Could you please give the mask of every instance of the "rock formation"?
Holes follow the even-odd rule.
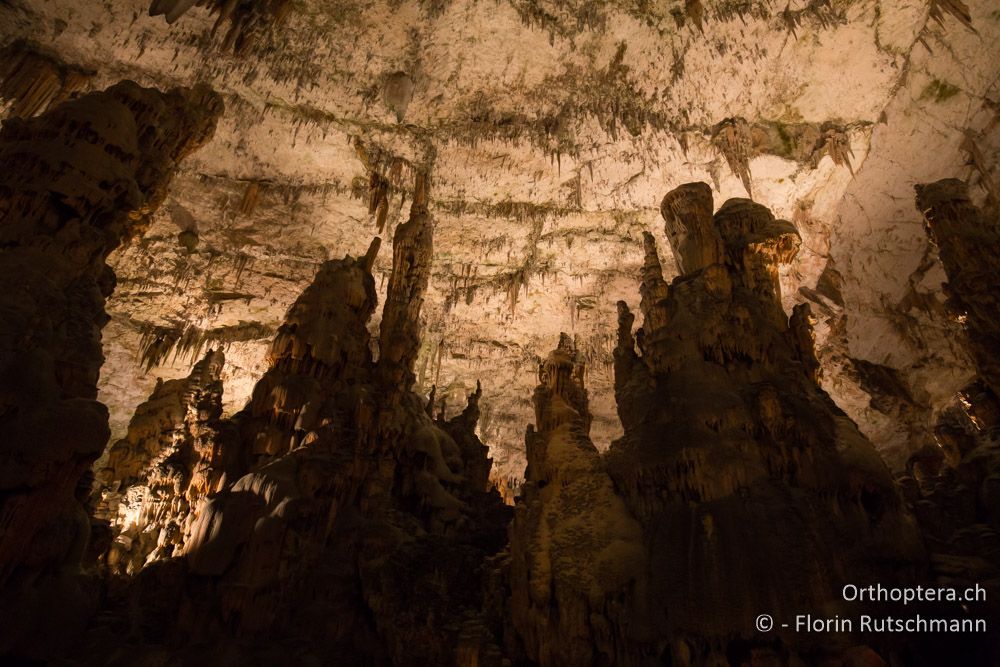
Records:
[[[126,82],[102,92],[72,100],[34,119],[7,119],[0,131],[0,162],[15,166],[0,173],[0,281],[7,286],[0,298],[0,591],[5,619],[16,608],[18,622],[6,624],[0,634],[0,655],[15,642],[31,643],[37,632],[52,631],[53,643],[68,628],[79,626],[87,599],[73,567],[79,565],[91,528],[82,503],[90,493],[89,469],[109,437],[107,409],[96,400],[98,375],[103,361],[100,330],[105,323],[104,301],[115,287],[115,277],[104,261],[122,240],[141,231],[149,214],[160,204],[179,161],[210,138],[222,108],[221,99],[207,88],[179,89],[165,94]],[[47,606],[54,596],[63,598],[56,614]]]
[[[897,608],[839,604],[839,582],[984,585],[988,603],[902,610],[940,617],[998,621],[996,324],[993,220],[1000,191],[1000,17],[996,0],[686,0],[619,2],[600,0],[103,0],[0,0],[0,335],[0,663],[480,665],[846,665],[883,660],[894,667],[995,666],[1000,649],[972,634],[788,635],[789,613],[896,615]],[[98,98],[83,95],[125,78],[164,90],[208,80],[227,105],[209,144],[174,166],[209,130],[219,99],[192,89],[178,98],[126,87]],[[958,175],[969,187],[929,186],[915,209],[912,185]],[[755,632],[756,614],[773,613],[778,631]]]
[[[967,331],[970,349],[980,376],[996,397],[1000,395],[1000,285],[996,277],[1000,268],[1000,218],[993,212],[981,211],[970,202],[964,182],[953,179],[947,179],[927,185],[917,185],[917,208],[924,213],[929,236],[937,248],[948,279],[945,289],[949,297],[949,304]]]
[[[949,282],[944,287],[949,297],[948,306],[965,328],[970,353],[975,362],[980,377],[957,394],[951,405],[941,412],[933,433],[936,443],[915,452],[899,482],[929,542],[934,573],[943,584],[963,586],[980,585],[987,589],[989,622],[994,625],[1000,617],[1000,521],[1000,366],[996,358],[1000,345],[1000,291],[996,278],[1000,253],[1000,231],[993,208],[980,209],[971,203],[964,183],[953,178],[916,187],[916,205],[924,213],[928,235],[937,248]],[[1000,643],[993,641],[993,656],[1000,652]]]
[[[571,339],[563,333],[558,346],[539,367],[539,384],[534,396],[536,425],[527,427],[526,443],[529,464],[511,531],[511,620],[532,665],[562,665],[635,664],[635,634],[648,622],[638,604],[642,604],[648,568],[641,528],[617,494],[602,458],[588,436],[591,420],[583,380],[584,370]]]
[[[212,641],[241,655],[257,655],[259,641],[287,647],[303,642],[316,660],[355,664],[500,664],[501,611],[485,603],[486,595],[503,588],[489,560],[504,546],[507,509],[490,485],[487,449],[475,435],[481,389],[469,397],[469,407],[449,421],[431,419],[418,396],[408,391],[418,342],[419,286],[426,283],[431,250],[428,217],[421,198],[416,197],[409,222],[396,229],[393,268],[380,337],[395,354],[372,360],[367,324],[377,302],[371,270],[379,245],[377,238],[365,256],[326,262],[291,309],[271,346],[270,368],[255,388],[250,405],[231,421],[240,435],[221,452],[228,481],[194,510],[190,537],[173,553],[180,557],[149,563],[125,595],[149,599],[169,580],[178,591],[168,602],[143,610],[134,622],[148,630],[137,638],[139,652],[161,632],[168,637]]]
[[[0,50],[0,98],[5,104],[8,116],[24,118],[34,116],[67,100],[86,86],[93,73],[63,63],[54,57],[43,53],[25,41],[19,40]]]
[[[104,486],[101,511],[96,513],[97,517],[108,521],[113,531],[114,541],[107,555],[106,564],[112,571],[134,574],[149,562],[182,552],[196,510],[203,498],[216,491],[224,478],[221,457],[224,438],[217,428],[222,412],[222,390],[221,373],[225,360],[222,352],[209,351],[187,378],[159,383],[147,401],[138,407],[125,438],[110,446],[105,464],[99,469],[98,480]]]
[[[364,258],[326,262],[321,267],[313,281],[291,307],[271,346],[268,358],[270,368],[256,385],[250,402],[240,419],[244,439],[251,444],[241,455],[248,458],[242,463],[244,471],[287,453],[301,444],[304,437],[321,426],[323,418],[330,418],[328,402],[333,388],[338,394],[353,391],[350,386],[367,379],[371,371],[369,336],[365,325],[374,312],[376,301],[370,270],[381,242],[377,237]],[[350,395],[338,411],[354,409]]]
[[[817,385],[808,307],[796,308],[790,322],[782,310],[777,278],[778,265],[790,261],[798,248],[799,236],[789,223],[775,219],[766,208],[747,200],[728,200],[713,217],[709,187],[691,183],[668,193],[661,207],[671,247],[684,273],[667,286],[663,283],[653,237],[647,235],[642,290],[643,326],[632,339],[632,313],[620,302],[619,343],[615,354],[616,394],[625,435],[608,452],[609,471],[632,514],[640,521],[650,564],[649,596],[657,613],[649,617],[665,641],[657,655],[678,665],[749,660],[753,642],[761,639],[752,628],[753,616],[761,609],[779,619],[789,619],[804,608],[845,611],[837,602],[841,585],[848,580],[889,580],[918,572],[922,548],[912,520],[903,508],[887,469],[869,443]],[[778,628],[785,650],[804,656],[839,648]]]
[[[397,228],[393,241],[393,263],[382,320],[380,324],[379,355],[380,376],[387,387],[397,387],[408,392],[414,381],[413,367],[419,351],[420,313],[430,274],[433,244],[433,229],[427,207],[427,176],[418,172],[414,189],[414,196],[409,220]]]

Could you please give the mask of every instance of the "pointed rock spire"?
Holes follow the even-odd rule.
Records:
[[[428,176],[419,171],[415,178],[414,194],[409,220],[397,227],[393,240],[393,264],[380,326],[379,374],[386,385],[405,391],[410,389],[415,381],[413,367],[419,352],[421,324],[420,315],[429,279],[433,252],[433,223],[427,210],[428,192]]]

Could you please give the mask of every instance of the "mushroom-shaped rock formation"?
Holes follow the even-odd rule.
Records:
[[[684,271],[665,290],[653,239],[647,236],[642,291],[645,323],[633,339],[632,316],[624,302],[619,304],[619,344],[615,353],[616,395],[625,434],[608,452],[608,469],[627,506],[640,523],[651,563],[649,593],[670,642],[665,654],[682,661],[693,652],[706,657],[701,665],[750,648],[755,635],[750,622],[762,609],[784,620],[807,608],[848,612],[838,601],[842,584],[851,581],[888,581],[917,572],[923,551],[913,520],[903,508],[888,471],[870,443],[817,385],[808,309],[797,308],[790,323],[782,310],[777,279],[778,266],[793,259],[799,240],[795,229],[750,200],[730,200],[710,219],[711,199],[707,187],[690,183],[667,195],[662,208],[670,241]],[[779,629],[778,635],[792,651],[804,655],[813,648],[809,637]]]

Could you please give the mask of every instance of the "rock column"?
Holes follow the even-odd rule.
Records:
[[[0,163],[17,166],[0,172],[0,282],[9,287],[0,296],[0,592],[5,604],[23,605],[17,617],[31,624],[30,604],[19,597],[45,573],[65,573],[79,562],[89,534],[89,521],[82,504],[91,489],[87,471],[109,439],[107,408],[96,400],[98,374],[103,361],[100,332],[107,319],[103,304],[114,288],[116,278],[104,260],[122,241],[142,231],[149,216],[163,200],[179,161],[211,138],[223,106],[220,97],[205,86],[162,93],[126,81],[103,92],[80,97],[33,119],[8,119],[0,132]],[[0,654],[21,629],[16,623],[0,636]],[[82,596],[66,591],[66,606]]]
[[[713,217],[709,187],[690,183],[666,195],[662,208],[667,235],[683,273],[664,290],[652,239],[646,239],[646,260],[641,291],[645,322],[632,339],[632,316],[624,302],[619,305],[619,343],[615,353],[616,395],[625,435],[608,452],[608,468],[631,513],[638,519],[649,555],[651,621],[675,664],[710,664],[737,656],[748,661],[754,640],[763,642],[753,651],[771,651],[751,625],[760,609],[783,621],[808,608],[836,612],[841,585],[847,581],[889,581],[909,569],[914,574],[922,557],[920,540],[875,449],[817,385],[809,313],[801,307],[789,321],[782,310],[777,277],[778,266],[793,259],[800,240],[794,228],[751,200],[728,200]],[[776,634],[801,656],[812,650],[809,637],[779,630]],[[659,295],[654,305],[646,295]]]

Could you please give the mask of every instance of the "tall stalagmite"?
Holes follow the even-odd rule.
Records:
[[[430,274],[433,245],[433,228],[427,208],[428,176],[424,173],[417,173],[409,220],[397,228],[393,240],[393,264],[380,329],[379,364],[380,375],[388,387],[397,387],[407,392],[414,383],[413,367],[419,351],[420,337],[420,314]]]
[[[630,664],[636,661],[634,633],[643,631],[644,613],[636,605],[642,602],[648,566],[640,527],[616,492],[600,455],[588,436],[591,422],[583,380],[584,370],[571,339],[563,333],[558,346],[539,367],[539,383],[534,396],[536,424],[528,427],[526,438],[528,465],[525,482],[511,529],[511,618],[529,659],[539,665],[579,665]]]
[[[103,92],[80,97],[33,119],[7,119],[0,131],[0,164],[18,166],[0,172],[0,282],[9,287],[0,294],[0,491],[0,616],[10,618],[9,609],[18,609],[17,620],[0,630],[0,653],[15,642],[28,641],[45,628],[77,626],[85,616],[76,607],[88,598],[73,578],[91,529],[82,504],[90,490],[89,467],[101,452],[109,437],[107,409],[96,400],[98,375],[103,361],[100,330],[105,323],[104,300],[113,291],[116,279],[104,260],[124,239],[141,232],[150,213],[162,202],[179,161],[210,139],[222,109],[222,99],[208,88],[178,89],[165,94],[126,81]],[[36,616],[52,596],[62,598],[58,609],[44,609],[44,621]]]
[[[307,656],[324,663],[425,665],[434,664],[500,665],[501,612],[486,604],[485,597],[502,586],[490,559],[503,547],[508,511],[495,491],[487,490],[490,465],[486,448],[475,435],[480,389],[470,397],[467,409],[450,421],[431,419],[418,396],[409,391],[419,337],[420,292],[430,269],[430,222],[423,197],[416,197],[410,221],[397,232],[381,337],[390,353],[376,362],[371,357],[367,324],[377,302],[371,270],[380,241],[376,239],[366,256],[326,262],[290,310],[269,351],[270,368],[256,386],[249,406],[231,421],[240,434],[220,451],[228,482],[192,512],[196,517],[180,558],[148,563],[130,590],[131,599],[155,600],[128,622],[148,630],[139,641],[153,641],[159,636],[210,641],[228,655],[279,657],[294,647],[308,646]],[[143,646],[123,650],[142,653]]]
[[[749,660],[751,645],[740,640],[764,640],[752,628],[753,617],[764,610],[779,619],[791,619],[804,609],[821,609],[828,614],[849,610],[837,604],[844,581],[890,581],[921,561],[921,546],[912,521],[903,510],[886,467],[856,427],[817,385],[808,308],[796,308],[790,322],[782,310],[776,270],[794,257],[800,241],[794,228],[750,200],[728,200],[713,218],[710,189],[702,184],[686,184],[666,195],[661,206],[668,238],[683,273],[664,290],[654,239],[647,235],[642,291],[645,322],[633,339],[631,312],[619,303],[619,344],[615,354],[616,394],[625,435],[608,452],[608,468],[628,507],[641,524],[650,564],[649,592],[657,634],[665,641],[655,653],[675,664],[710,664],[727,659]],[[837,641],[817,640],[779,629],[777,634],[792,651],[806,656],[813,649],[837,650]]]

